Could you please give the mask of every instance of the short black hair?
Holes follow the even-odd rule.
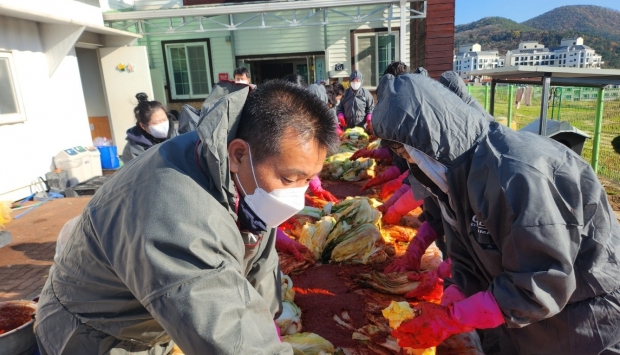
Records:
[[[244,67],[239,67],[235,69],[233,73],[233,77],[237,75],[243,76],[244,75],[248,77],[249,78],[251,78],[250,73],[248,69]]]
[[[336,96],[334,93],[334,89],[332,85],[326,85],[325,88],[328,100],[328,104],[333,106],[337,106],[336,105],[337,99],[336,101]]]
[[[303,87],[307,86],[306,82],[303,76],[293,73],[294,74],[290,74],[282,78],[282,80],[287,81],[296,85],[302,86]]]
[[[402,74],[405,74],[409,72],[409,68],[408,67],[405,63],[399,61],[395,61],[388,65],[383,74],[383,75],[390,74],[396,77]]]
[[[236,137],[245,140],[251,147],[254,161],[259,162],[267,157],[280,155],[280,144],[287,129],[293,129],[298,137],[305,141],[316,141],[321,148],[326,148],[329,155],[337,149],[338,137],[335,131],[333,117],[327,106],[314,94],[305,88],[283,80],[273,80],[261,85],[257,86],[248,96],[243,108]]]
[[[339,82],[337,81],[332,84],[331,85],[333,89],[333,92],[335,96],[339,96],[344,95],[345,89],[343,85]]]

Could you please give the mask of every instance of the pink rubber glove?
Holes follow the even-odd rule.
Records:
[[[338,120],[341,127],[346,128],[347,126],[346,120],[345,119],[344,114],[340,113],[339,115],[338,113]]]
[[[414,196],[412,192],[402,195],[391,207],[390,206],[382,219],[388,224],[398,224],[403,216],[422,205],[423,200],[416,201]]]
[[[383,271],[386,273],[408,271],[419,271],[420,267],[421,259],[428,247],[437,239],[437,235],[434,229],[425,220],[418,230],[416,235],[409,244],[404,255],[393,262]]]
[[[407,275],[409,280],[419,282],[419,285],[414,290],[410,291],[404,295],[407,298],[412,298],[424,300],[440,300],[443,292],[443,279],[451,277],[451,267],[452,263],[450,258],[441,263],[437,269],[424,272],[413,272]]]
[[[380,148],[372,150],[361,149],[356,151],[350,158],[351,161],[357,160],[359,158],[371,158],[379,160],[392,160],[392,155],[389,148]]]
[[[407,172],[402,173],[399,177],[393,180],[386,183],[382,188],[380,195],[381,199],[384,199],[393,192],[399,189],[403,183],[404,179],[408,177],[409,173],[409,171],[405,171]]]
[[[460,290],[456,285],[452,284],[444,290],[441,300],[441,305],[445,307],[456,302],[462,301],[463,300],[467,298]]]
[[[338,136],[341,137],[344,133],[344,132],[340,126],[339,124],[337,125],[336,126],[335,130]]]
[[[282,231],[278,227],[276,235],[276,250],[282,252],[286,252],[294,255],[297,260],[301,261],[304,259],[301,253],[309,250],[305,246],[289,237]]]
[[[400,176],[401,174],[400,170],[396,166],[392,166],[382,174],[368,181],[361,189],[363,191],[371,187],[387,182],[396,178]]]
[[[280,340],[281,343],[282,341],[281,336],[281,332],[279,327],[277,323],[277,322],[274,321],[275,326],[279,340]]]
[[[411,193],[411,189],[409,185],[403,184],[392,194],[392,196],[380,206],[377,209],[383,213],[385,214],[389,208],[402,196],[406,193]],[[392,182],[387,182],[390,183]]]
[[[322,186],[321,182],[318,176],[316,176],[310,181],[309,186],[309,188],[315,196],[321,199],[328,201],[336,203],[340,201],[328,191],[324,190]]]
[[[454,303],[446,307],[432,303],[422,302],[414,307],[420,314],[412,320],[403,323],[391,334],[398,339],[398,344],[402,347],[408,347],[416,349],[423,349],[439,345],[450,336],[479,329],[487,329],[497,327],[505,322],[500,309],[492,294],[488,291],[483,291],[463,300]]]
[[[366,129],[371,135],[373,132],[373,130],[371,122],[372,114],[370,113],[368,113],[365,118],[366,120]]]

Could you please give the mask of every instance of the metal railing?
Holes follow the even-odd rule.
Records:
[[[580,87],[558,87],[552,89],[552,94],[549,102],[548,119],[565,121],[589,135],[590,139],[586,140],[582,154],[583,159],[591,163],[593,168],[599,175],[620,183],[620,89],[604,89]],[[542,95],[542,89],[539,85],[531,87],[531,98],[527,101],[523,96],[517,105],[517,93],[521,86],[511,85],[497,85],[495,92],[494,117],[514,129],[520,129],[539,118],[540,114]],[[491,93],[490,86],[468,86],[469,93],[489,110],[490,106]]]

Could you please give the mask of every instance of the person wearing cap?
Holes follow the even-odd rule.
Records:
[[[337,108],[337,113],[340,125],[345,128],[363,127],[371,130],[371,118],[374,107],[374,99],[371,93],[366,89],[362,87],[363,81],[363,76],[360,71],[354,70],[350,76],[350,87],[345,92]]]

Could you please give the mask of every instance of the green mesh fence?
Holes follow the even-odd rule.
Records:
[[[598,88],[565,87],[561,88],[552,88],[547,118],[565,121],[589,135],[591,139],[587,139],[581,156],[591,164],[594,148],[594,134],[597,108]],[[603,115],[599,147],[598,174],[609,179],[620,182],[620,89],[606,89],[603,107]],[[531,89],[531,99],[527,101],[525,96],[527,92],[523,86],[523,94],[519,105],[513,104],[512,129],[520,129],[535,120],[539,117],[542,95],[542,87],[534,85]],[[497,85],[495,95],[495,118],[502,123],[507,123],[509,102],[509,85]],[[469,93],[484,106],[485,104],[486,90],[485,86],[469,86]],[[516,101],[520,87],[515,85],[514,89]]]

